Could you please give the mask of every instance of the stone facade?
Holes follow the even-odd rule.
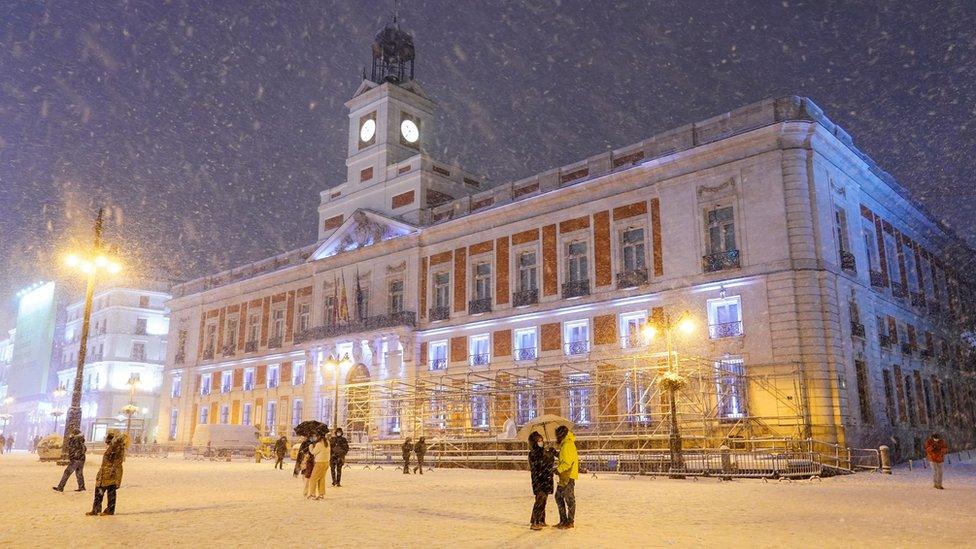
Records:
[[[318,243],[274,258],[174,287],[173,320],[160,415],[160,432],[187,443],[199,422],[254,423],[274,432],[312,417],[332,423],[335,386],[341,386],[338,422],[375,439],[427,433],[442,437],[498,435],[507,419],[520,423],[535,414],[558,413],[575,419],[584,438],[660,432],[661,414],[636,370],[668,359],[660,340],[647,344],[636,332],[649,319],[664,327],[667,318],[692,318],[696,330],[673,339],[679,362],[700,392],[679,407],[683,422],[696,414],[712,423],[693,434],[704,445],[745,438],[809,438],[854,446],[874,446],[895,436],[907,449],[928,431],[940,429],[959,441],[972,434],[973,386],[961,372],[972,372],[971,351],[961,336],[973,326],[971,251],[928,215],[807,98],[787,97],[765,101],[514,183],[486,186],[457,168],[433,160],[422,149],[435,105],[416,87],[366,82],[350,102],[349,181],[322,193]],[[400,115],[421,120],[420,144],[414,149],[395,138]],[[350,357],[338,370],[325,365],[329,354]],[[447,394],[461,395],[448,410],[435,401]],[[531,397],[512,387],[528,379],[534,383]],[[365,120],[374,120],[376,134],[360,131]],[[411,396],[394,403],[396,391],[405,388]]]

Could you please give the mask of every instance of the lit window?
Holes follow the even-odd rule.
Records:
[[[488,365],[490,360],[490,340],[488,334],[483,334],[470,337],[470,361],[472,366],[481,366]]]
[[[220,393],[227,393],[231,392],[232,386],[232,379],[233,371],[222,371],[221,374],[221,382]]]
[[[710,210],[706,212],[707,231],[708,241],[708,254],[720,254],[735,250],[737,250],[735,235],[734,218],[732,206],[728,206]]]
[[[298,386],[304,384],[305,380],[305,369],[306,363],[303,361],[297,361],[293,363],[292,376],[292,385]]]
[[[276,388],[279,383],[279,364],[273,364],[268,366],[267,375],[267,388]]]
[[[447,341],[439,341],[431,342],[429,346],[429,366],[430,370],[441,370],[446,368],[447,364]]]
[[[169,440],[172,441],[176,440],[177,431],[178,425],[178,409],[173,408],[171,411],[170,415],[169,436]]]
[[[220,416],[219,420],[220,424],[229,424],[229,406],[225,404],[220,407]]]
[[[719,417],[725,419],[741,418],[746,416],[746,385],[742,358],[727,358],[715,363],[717,399],[717,405]]]
[[[643,327],[646,323],[647,315],[646,311],[639,311],[641,312],[629,313],[620,315],[620,331],[622,338],[622,348],[631,349],[643,347],[645,343],[643,339],[642,331]]]
[[[649,376],[642,372],[628,372],[626,384],[624,388],[627,408],[628,420],[632,423],[645,424],[650,422],[651,418],[651,411],[650,396],[652,385],[649,381]]]
[[[472,428],[481,430],[488,429],[489,425],[489,400],[486,386],[482,384],[476,384],[472,386],[471,409],[471,418]]]
[[[252,415],[253,405],[250,403],[244,403],[242,410],[242,425],[252,425]]]
[[[535,360],[538,354],[537,343],[537,332],[536,328],[528,328],[524,329],[518,329],[514,331],[515,345],[515,360],[520,361],[528,361]]]
[[[301,423],[303,416],[303,401],[300,399],[294,399],[292,405],[292,414],[291,423],[292,427],[294,427]]]
[[[535,383],[527,381],[520,381],[516,390],[516,423],[522,426],[537,416],[538,404],[538,398]]]
[[[181,396],[181,381],[182,381],[180,376],[175,376],[172,378],[171,393],[171,398],[177,398]]]
[[[587,319],[563,323],[563,327],[565,346],[565,354],[570,356],[586,354],[589,350],[588,323]]]
[[[569,419],[577,424],[586,424],[591,421],[590,400],[592,391],[589,374],[575,374],[569,376],[569,381],[570,387],[568,391],[569,409]]]
[[[255,382],[255,370],[252,368],[248,368],[244,370],[243,388],[248,391],[253,390]]]
[[[276,432],[277,404],[274,400],[267,403],[266,420],[266,427],[267,431],[270,436],[274,436]]]
[[[709,333],[711,339],[716,339],[732,337],[736,337],[742,335],[742,324],[740,296],[731,296],[731,297],[716,299],[711,299],[707,301],[709,324]]]
[[[199,405],[199,417],[198,424],[208,424],[208,415],[209,411],[206,405]]]
[[[201,395],[209,395],[211,392],[211,376],[208,374],[201,374],[201,380],[200,391]]]

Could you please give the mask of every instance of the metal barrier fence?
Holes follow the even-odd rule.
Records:
[[[815,455],[809,452],[736,451],[718,449],[714,450],[686,450],[681,453],[681,466],[672,467],[670,452],[666,450],[617,452],[611,453],[585,453],[580,456],[581,467],[588,473],[620,473],[634,475],[665,475],[761,478],[786,478],[819,476],[823,468],[815,459]]]

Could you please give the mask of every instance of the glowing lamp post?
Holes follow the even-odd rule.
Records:
[[[86,278],[86,290],[79,350],[70,406],[68,410],[65,426],[65,439],[75,428],[80,430],[81,420],[81,402],[84,370],[90,326],[94,290],[96,283],[100,276],[119,273],[122,269],[121,263],[109,253],[102,241],[103,212],[100,208],[95,222],[93,246],[88,250],[69,254],[65,259],[66,266],[76,272],[83,274]],[[65,460],[66,446],[63,446],[62,462]]]
[[[122,408],[122,412],[126,417],[126,436],[131,442],[131,426],[132,416],[140,410],[134,403],[134,398],[136,389],[140,381],[138,375],[132,374],[127,382],[130,389],[130,395],[129,404]]]
[[[68,393],[63,385],[53,391],[54,401],[54,407],[50,413],[55,419],[53,432],[57,434],[60,415],[61,416],[65,414],[61,407],[61,399]]]
[[[347,353],[341,360],[332,354],[326,359],[325,364],[334,370],[335,376],[335,391],[333,417],[333,429],[338,428],[338,413],[339,391],[339,379],[340,371],[343,366],[351,365],[352,362]]]
[[[676,398],[677,391],[685,385],[686,381],[677,371],[677,359],[672,359],[673,353],[673,332],[678,331],[689,336],[696,330],[695,322],[689,314],[683,313],[674,322],[669,314],[658,320],[648,320],[643,329],[643,335],[648,343],[654,340],[660,332],[664,332],[667,357],[667,371],[658,377],[658,384],[669,393],[670,418],[669,446],[670,458],[670,468],[673,473],[683,469],[682,448],[682,440],[677,419]],[[684,478],[679,474],[672,474],[670,478]]]

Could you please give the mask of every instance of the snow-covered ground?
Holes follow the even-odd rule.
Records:
[[[528,473],[438,469],[421,476],[405,476],[396,469],[366,470],[356,465],[345,470],[343,488],[329,488],[325,501],[307,501],[300,497],[300,482],[292,478],[289,465],[284,472],[272,469],[271,463],[188,462],[177,456],[166,459],[129,458],[116,517],[87,517],[93,491],[75,493],[73,477],[62,495],[51,490],[62,472],[56,465],[39,463],[32,454],[0,455],[0,546],[80,546],[127,545],[149,547],[184,545],[205,546],[409,546],[413,547],[482,546],[504,547],[559,543],[560,547],[748,546],[752,547],[891,546],[903,547],[972,546],[976,537],[976,463],[954,463],[946,468],[946,491],[931,489],[927,470],[898,468],[893,476],[870,473],[812,481],[785,482],[651,479],[608,476],[580,478],[577,487],[577,529],[529,531],[528,524],[531,502]],[[92,485],[100,456],[90,456],[85,475]],[[555,503],[550,500],[548,522],[557,522]]]

